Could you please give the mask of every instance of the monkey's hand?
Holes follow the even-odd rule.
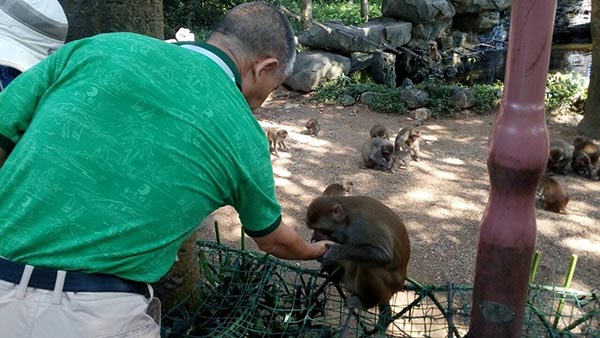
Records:
[[[325,244],[328,249],[324,255],[320,258],[321,265],[321,269],[325,271],[333,271],[338,264],[337,263],[337,253],[339,249],[340,244]]]

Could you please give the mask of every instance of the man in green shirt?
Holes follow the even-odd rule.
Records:
[[[280,206],[276,199],[268,143],[261,128],[252,113],[291,72],[295,56],[294,36],[287,19],[272,7],[260,2],[242,4],[230,11],[213,30],[207,42],[176,45],[132,33],[111,33],[71,42],[30,70],[19,76],[0,96],[0,282],[0,325],[3,337],[130,337],[158,337],[158,325],[145,313],[148,301],[144,295],[146,283],[155,282],[170,268],[182,243],[206,216],[221,206],[232,205],[237,210],[245,232],[254,239],[260,249],[284,259],[316,259],[326,251],[327,242],[307,243],[293,228],[282,224]]]

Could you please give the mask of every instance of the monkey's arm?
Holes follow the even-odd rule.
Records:
[[[361,244],[347,245],[349,244],[342,245],[338,244],[330,245],[329,249],[323,258],[322,263],[324,267],[335,265],[342,260],[347,260],[362,263],[368,263],[376,265],[385,265],[391,263],[393,260],[393,253],[391,249],[392,245],[391,243],[382,243],[379,245]]]
[[[327,252],[327,244],[334,243],[330,241],[321,241],[313,243],[308,243],[296,232],[294,228],[288,226],[282,221],[277,229],[269,234],[262,237],[253,237],[253,239],[261,250],[271,254],[281,259],[296,260],[308,260],[318,258]]]
[[[386,161],[381,153],[380,149],[377,148],[372,150],[369,159],[374,162],[377,166],[384,168],[388,168],[389,166],[388,161]]]

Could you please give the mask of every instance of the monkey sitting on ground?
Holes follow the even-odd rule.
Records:
[[[308,134],[314,137],[317,136],[320,130],[319,121],[313,118],[311,118],[306,122],[305,126],[308,131]]]
[[[543,201],[546,209],[553,212],[567,214],[566,207],[569,200],[569,196],[567,191],[565,187],[556,180],[550,176],[544,175],[542,178],[538,187],[538,194]]]
[[[600,146],[588,139],[578,137],[573,140],[574,147],[571,165],[575,173],[581,175],[591,179],[594,173],[596,164],[600,156]]]
[[[314,231],[313,240],[330,240],[336,243],[330,246],[321,259],[322,269],[329,272],[334,271],[349,295],[346,302],[349,311],[340,337],[344,337],[353,309],[368,309],[379,305],[379,318],[376,329],[382,333],[391,320],[390,300],[395,293],[403,289],[411,250],[408,234],[404,224],[397,214],[378,200],[365,196],[319,196],[308,206],[306,225]]]
[[[570,145],[565,141],[561,139],[555,139],[550,142],[549,155],[547,165],[547,169],[549,173],[554,174],[558,174],[565,175],[565,170],[567,166],[572,159],[573,151]]]
[[[353,187],[353,182],[349,181],[345,181],[341,184],[337,183],[333,183],[326,187],[327,188],[323,191],[322,195],[327,196],[344,196],[350,193]]]
[[[378,137],[386,139],[390,140],[389,139],[389,135],[386,127],[381,124],[374,124],[370,130],[370,138]]]
[[[405,144],[410,148],[410,152],[412,159],[416,161],[420,161],[420,142],[421,132],[414,128],[410,127],[400,128],[398,135],[396,136],[395,143],[397,145],[401,145]],[[404,146],[401,147],[404,148]]]
[[[285,151],[289,151],[283,140],[286,139],[288,134],[286,130],[282,129],[268,128],[267,131],[267,136],[269,143],[270,151],[275,153],[276,156],[278,156],[278,150]]]
[[[362,150],[362,158],[366,167],[377,170],[387,171],[393,169],[393,162],[394,144],[390,141],[383,138],[376,137],[368,139],[363,145]]]

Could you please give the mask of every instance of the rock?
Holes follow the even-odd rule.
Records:
[[[369,91],[365,91],[367,92],[363,92],[360,96],[359,101],[367,105],[369,105],[376,99],[382,95],[381,93]]]
[[[414,85],[413,81],[409,78],[405,78],[402,82],[402,87],[407,88],[405,87],[410,87]]]
[[[343,95],[341,98],[341,104],[345,107],[354,105],[356,102],[356,101],[352,96],[348,95]]]
[[[440,18],[434,22],[428,23],[423,23],[413,24],[412,35],[414,39],[430,40],[434,40],[450,31],[452,27],[453,22],[452,18]]]
[[[348,73],[350,69],[350,59],[341,55],[320,51],[312,50],[298,53],[296,59],[292,73],[284,82],[285,85],[297,91],[308,92],[312,91],[325,81],[333,79]]]
[[[427,91],[418,89],[414,87],[408,87],[402,89],[399,94],[399,98],[406,103],[409,109],[415,109],[423,107],[429,104],[429,94]]]
[[[349,73],[351,73],[365,69],[369,67],[373,58],[373,53],[355,52],[351,54],[350,60],[351,64],[351,65]]]
[[[497,11],[499,12],[508,9],[511,5],[512,0],[452,0],[455,9],[457,14],[472,13],[477,13],[485,11]]]
[[[380,51],[377,51],[373,54],[373,58],[371,64],[370,72],[373,79],[376,83],[384,84],[389,87],[392,88],[396,87],[396,76],[395,69],[396,57],[394,54]]]
[[[469,88],[464,88],[456,87],[452,89],[452,93],[448,99],[450,103],[460,110],[464,109],[469,108],[473,106],[475,102],[473,89]]]
[[[382,10],[383,16],[408,21],[414,23],[430,23],[438,20],[442,18],[452,18],[456,12],[453,5],[448,0],[383,0],[382,5]]]
[[[483,33],[491,31],[495,27],[500,23],[500,12],[493,12],[483,12],[470,14],[459,14],[455,16],[454,23],[454,28],[463,31],[479,33]]]
[[[307,30],[301,33],[298,40],[301,45],[312,48],[323,49],[337,51],[347,54],[354,52],[372,52],[381,47],[380,44],[385,43],[394,47],[398,47],[409,41],[411,37],[412,24],[409,22],[401,21],[389,18],[376,18],[365,23],[360,26],[347,26],[337,23],[329,21],[325,22],[325,28],[319,25],[313,25]]]

